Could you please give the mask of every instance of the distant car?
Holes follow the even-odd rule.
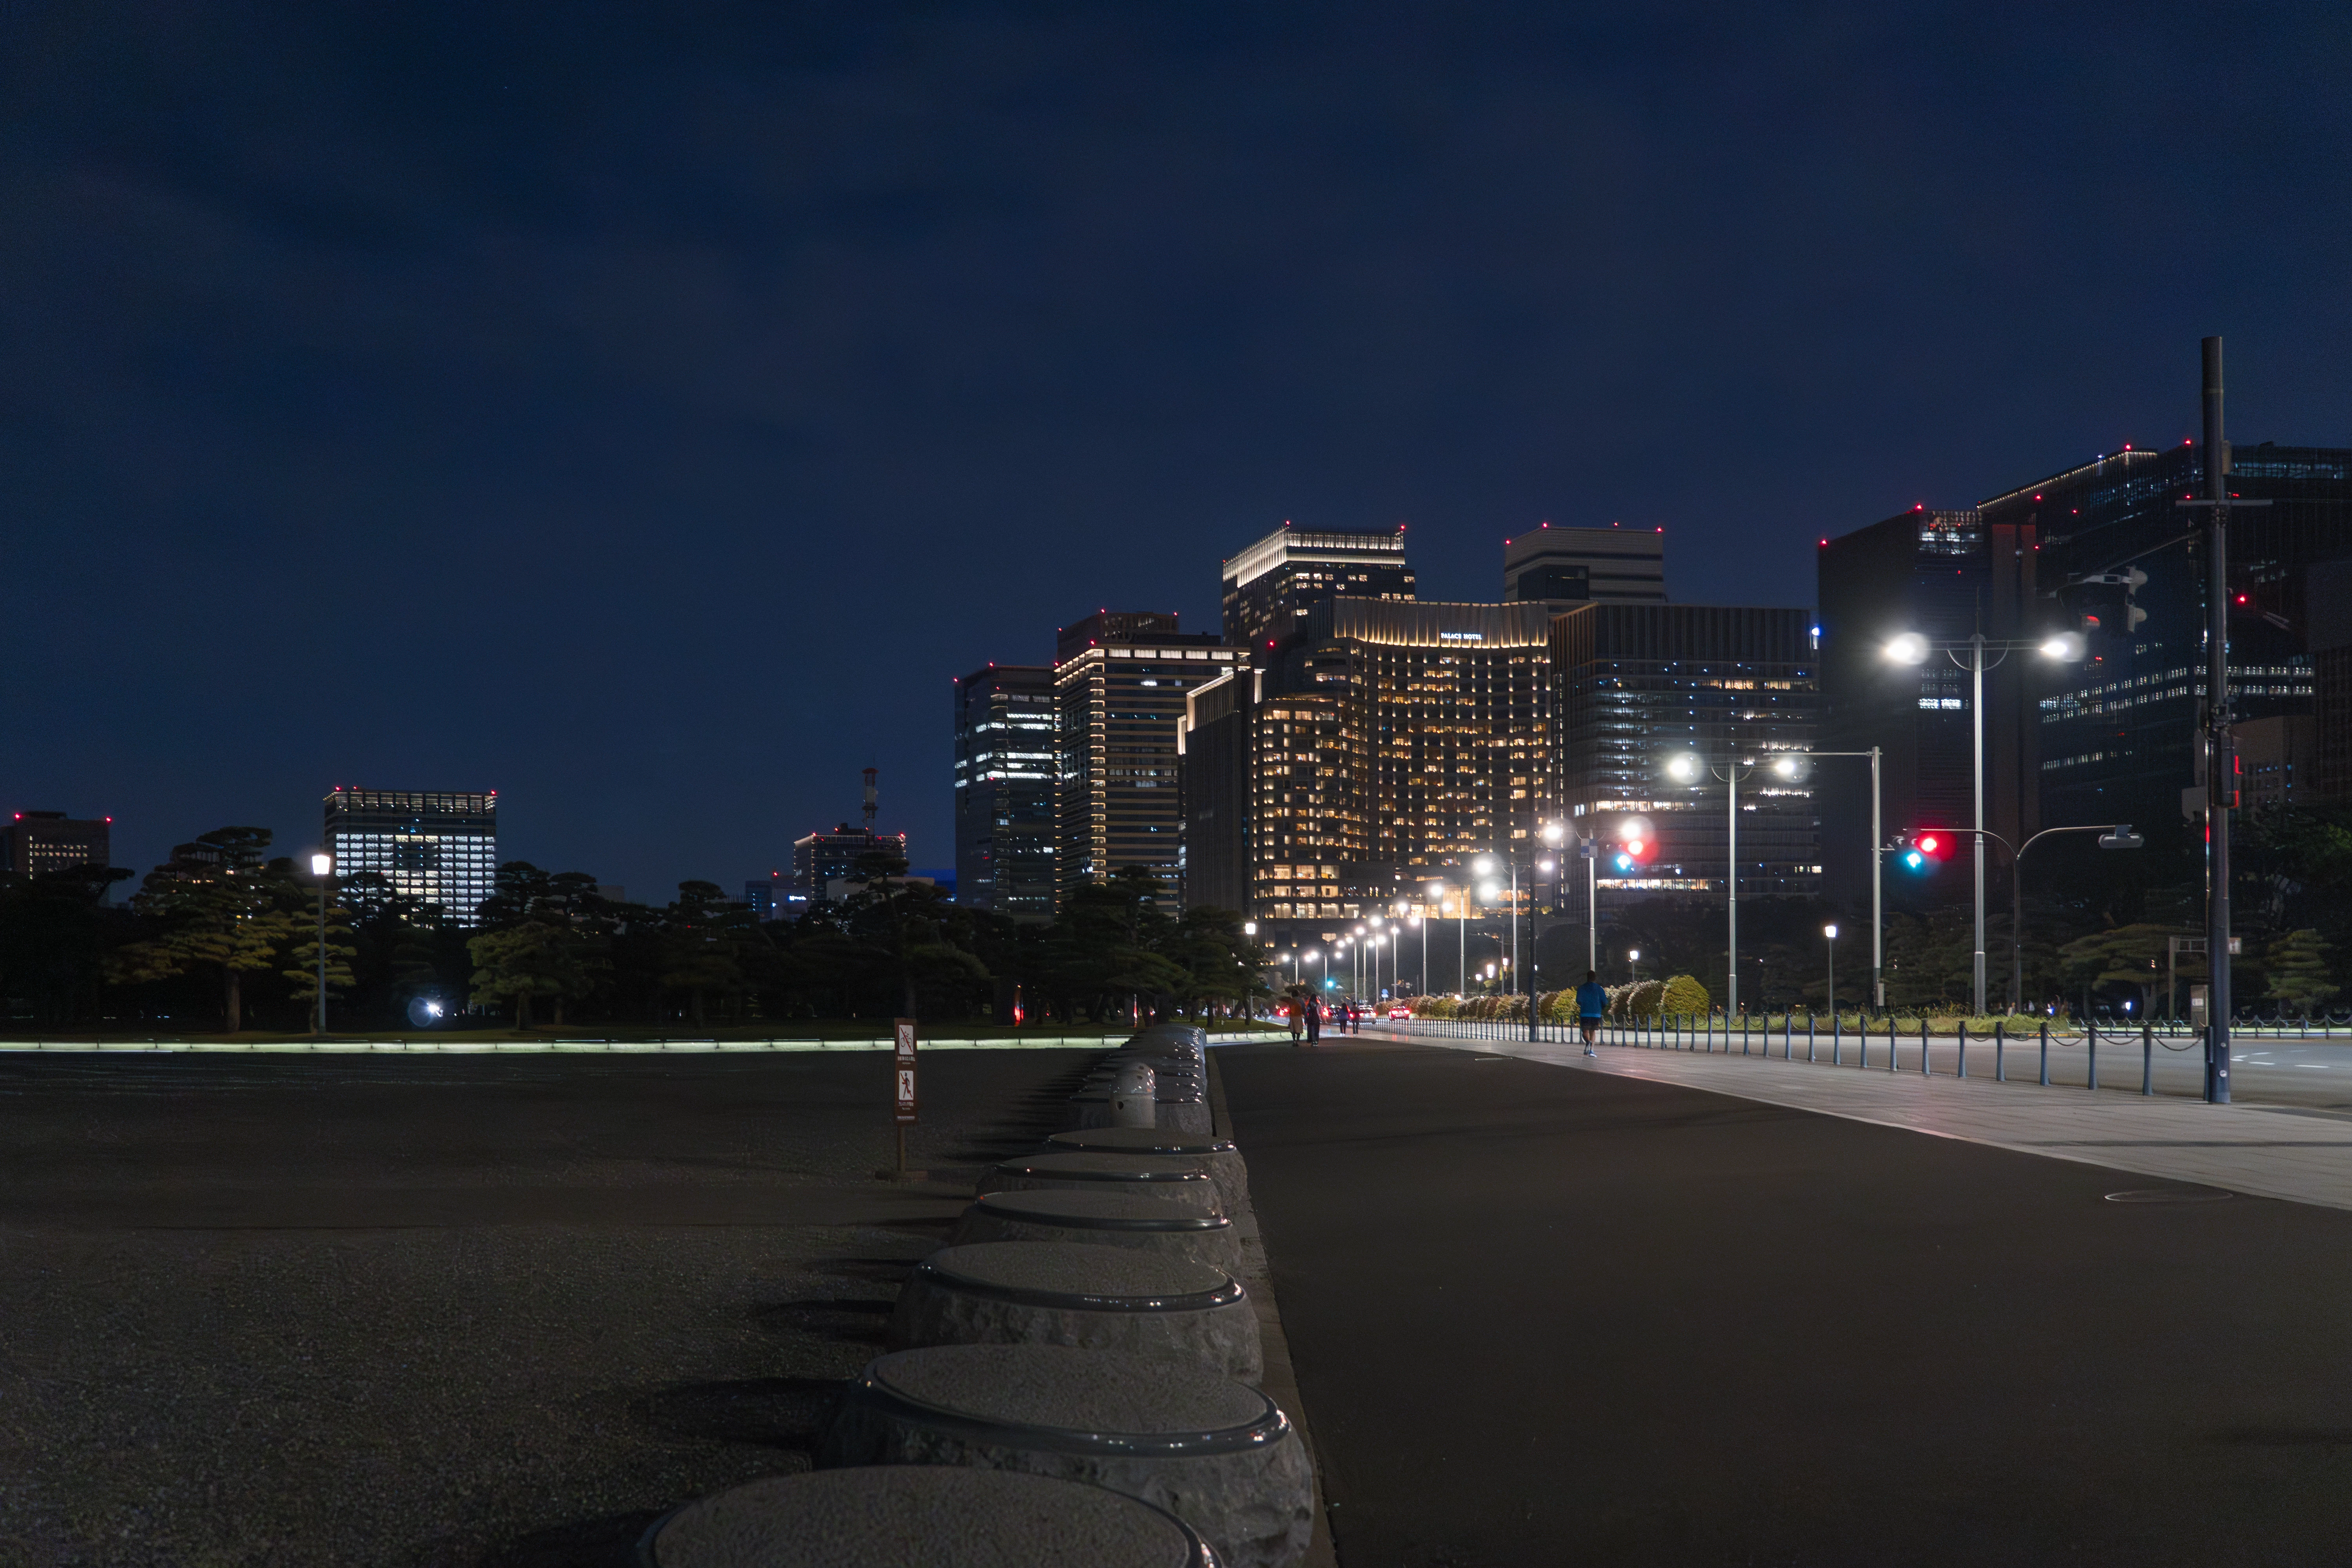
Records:
[[[1409,1006],[1402,1004],[1392,1005],[1388,1013],[1388,1017],[1392,1020],[1409,1020],[1412,1016]]]

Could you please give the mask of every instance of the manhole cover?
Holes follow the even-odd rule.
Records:
[[[2233,1195],[2226,1191],[2200,1189],[2145,1189],[2122,1191],[2105,1194],[2105,1201],[2125,1204],[2188,1204],[2223,1201]]]

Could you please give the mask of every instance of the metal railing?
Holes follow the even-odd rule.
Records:
[[[1728,1018],[1717,1015],[1656,1015],[1603,1021],[1596,1041],[1613,1047],[1799,1059],[1820,1065],[1937,1076],[1937,1053],[1944,1051],[1947,1077],[1970,1077],[1969,1047],[1977,1047],[1979,1075],[1989,1053],[1991,1078],[2014,1082],[2018,1069],[2011,1058],[2021,1049],[2037,1086],[2052,1087],[2052,1052],[2082,1052],[2084,1089],[2099,1089],[2102,1048],[2110,1062],[2137,1055],[2139,1094],[2154,1096],[2157,1050],[2178,1053],[2202,1050],[2203,1034],[2184,1025],[2144,1023],[2121,1028],[2042,1021],[2030,1032],[2013,1032],[2000,1020],[1990,1033],[1972,1032],[1965,1020],[1939,1032],[1931,1017],[1915,1015],[1908,1024],[1895,1015],[1840,1014]],[[1417,1018],[1379,1021],[1381,1027],[1426,1037],[1527,1042],[1530,1032],[1525,1020]],[[2332,1037],[2321,1028],[2233,1023],[2232,1037]],[[1582,1037],[1580,1025],[1543,1023],[1535,1030],[1535,1044],[1578,1044]]]

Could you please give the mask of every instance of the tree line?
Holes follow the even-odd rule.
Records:
[[[1236,1012],[1263,994],[1255,951],[1229,910],[1166,909],[1165,889],[1141,867],[1080,889],[1052,922],[1022,922],[955,905],[929,885],[905,880],[905,861],[877,851],[858,861],[850,895],[790,921],[765,921],[709,881],[688,880],[662,906],[604,899],[593,876],[509,861],[469,925],[367,873],[331,880],[326,903],[323,959],[331,1030],[385,1030],[415,1023],[422,1009],[532,1027],[732,1028],[796,1019],[1007,1017],[1062,1025],[1099,1024],[1132,1014]],[[268,829],[229,826],[177,847],[125,902],[109,902],[110,890],[134,872],[94,866],[0,879],[0,1002],[13,1028],[308,1030],[316,1013],[321,955],[318,881],[270,850]]]

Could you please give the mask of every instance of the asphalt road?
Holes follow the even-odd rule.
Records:
[[[2162,1183],[1643,1081],[1428,1047],[1367,1042],[1318,1048],[1225,1047],[1219,1058],[1327,1486],[1342,1568],[1468,1568],[1536,1563],[1703,1564],[2340,1563],[2352,1526],[2352,1214],[2259,1199],[2119,1204],[2105,1195]]]
[[[0,1564],[7,1568],[618,1568],[647,1521],[668,1504],[763,1474],[801,1468],[828,1388],[870,1358],[907,1264],[931,1248],[966,1201],[946,1186],[901,1187],[872,1179],[891,1156],[887,1054],[467,1058],[0,1056]],[[914,1163],[970,1175],[1059,1127],[1066,1096],[1096,1051],[947,1051],[925,1059]]]

